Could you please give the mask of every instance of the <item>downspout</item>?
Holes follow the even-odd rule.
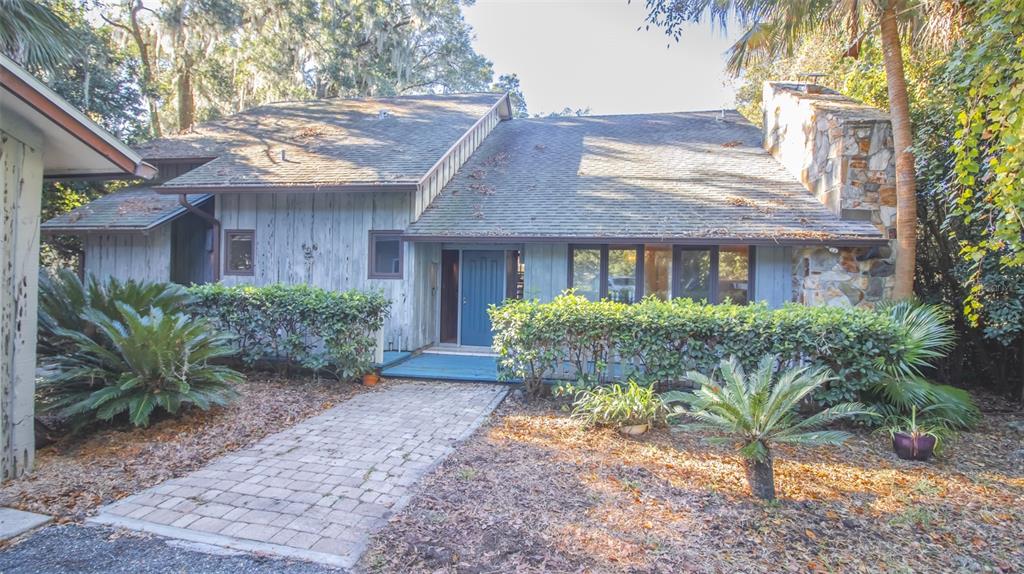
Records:
[[[206,221],[211,227],[213,236],[212,241],[212,248],[210,256],[211,260],[212,280],[215,283],[220,281],[220,231],[221,225],[220,221],[213,216],[194,205],[188,202],[187,194],[179,194],[179,203],[191,213],[196,215]]]

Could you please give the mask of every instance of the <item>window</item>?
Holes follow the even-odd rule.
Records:
[[[369,278],[378,278],[397,279],[402,277],[403,269],[403,257],[400,231],[371,231],[369,238]]]
[[[718,296],[716,302],[722,302],[728,299],[737,304],[747,304],[750,298],[750,249],[745,246],[729,246],[719,248],[718,277]]]
[[[639,299],[637,291],[637,249],[633,247],[626,248],[618,247],[608,248],[607,265],[607,286],[606,297],[614,301],[624,303],[633,303]]]
[[[572,248],[570,272],[571,274],[570,287],[576,290],[576,293],[592,301],[597,301],[602,297],[601,286],[602,250],[598,248]]]
[[[578,294],[594,301],[604,299],[626,303],[633,303],[648,295],[665,301],[674,297],[717,303],[729,300],[737,304],[747,304],[752,298],[754,248],[746,246],[673,246],[665,245],[625,246],[587,245],[570,247],[569,268],[569,285]]]
[[[653,296],[664,301],[671,297],[672,250],[671,246],[646,246],[644,250],[643,271],[644,282],[643,287],[644,296]]]
[[[225,232],[226,244],[224,266],[225,264],[224,275],[254,275],[254,230],[228,230]]]
[[[577,294],[593,301],[605,298],[620,302],[631,303],[639,300],[638,277],[640,251],[637,247],[603,246],[572,246],[571,250],[569,271],[570,277],[569,285],[576,290]]]
[[[689,298],[695,301],[713,301],[712,292],[712,276],[713,250],[706,248],[695,249],[689,248],[679,248],[677,281],[673,296],[681,298]]]

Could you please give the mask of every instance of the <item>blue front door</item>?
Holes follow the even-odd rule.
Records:
[[[462,251],[461,280],[462,299],[461,316],[461,345],[490,346],[492,342],[491,324],[487,311],[489,305],[500,303],[505,297],[505,255],[503,251]]]

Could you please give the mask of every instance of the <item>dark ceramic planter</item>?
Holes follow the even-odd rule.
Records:
[[[927,461],[933,454],[936,441],[935,437],[929,436],[919,436],[915,438],[907,433],[899,432],[894,434],[893,439],[893,447],[897,455],[903,460]]]

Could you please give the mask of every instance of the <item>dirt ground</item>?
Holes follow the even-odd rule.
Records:
[[[247,373],[248,381],[239,387],[241,396],[228,406],[204,412],[194,408],[176,419],[167,418],[145,429],[127,427],[110,428],[66,438],[37,452],[35,471],[26,478],[9,482],[0,487],[0,505],[53,515],[59,523],[78,521],[89,515],[99,506],[195,469],[217,456],[243,447],[331,407],[363,389],[357,385],[304,376],[288,378],[268,373]]]
[[[861,432],[844,446],[776,450],[776,482],[780,498],[772,504],[759,502],[748,494],[740,461],[727,448],[709,446],[696,435],[662,429],[634,440],[610,430],[584,430],[550,404],[528,406],[510,399],[483,428],[422,483],[416,497],[375,539],[359,568],[370,573],[443,572],[613,572],[617,573],[746,572],[1024,572],[1024,432],[1012,428],[1013,421],[1024,421],[1024,412],[987,414],[981,427],[949,447],[943,458],[927,464],[897,460],[885,438]]]

